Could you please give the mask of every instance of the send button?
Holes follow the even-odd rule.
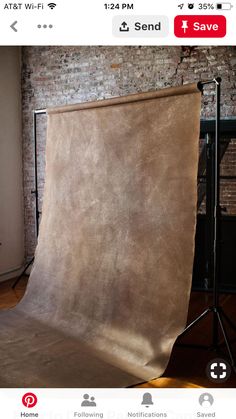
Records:
[[[129,16],[131,15],[125,16],[115,16],[113,19],[113,36],[124,38],[125,37],[166,37],[169,32],[169,24],[167,16]]]

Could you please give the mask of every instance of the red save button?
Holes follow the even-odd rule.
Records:
[[[174,32],[176,37],[185,38],[223,38],[226,34],[226,20],[225,16],[221,15],[179,15],[175,17],[174,24]]]

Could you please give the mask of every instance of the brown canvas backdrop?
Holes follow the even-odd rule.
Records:
[[[0,313],[0,353],[1,359],[0,386],[55,387],[112,387],[129,385],[160,376],[166,367],[174,341],[185,325],[188,307],[193,260],[196,213],[199,124],[201,94],[194,84],[185,86],[102,101],[62,107],[48,110],[48,132],[46,156],[46,177],[43,210],[35,261],[25,297],[15,309]]]

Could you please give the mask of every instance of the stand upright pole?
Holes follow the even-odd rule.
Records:
[[[38,189],[38,171],[37,150],[37,115],[40,114],[46,114],[46,109],[40,109],[42,110],[37,110],[33,111],[33,127],[34,149],[34,184],[35,188],[30,193],[35,195],[35,215],[36,235],[38,238],[39,228],[39,220],[40,214],[39,210]],[[20,275],[15,281],[12,286],[12,289],[14,289],[24,275],[31,264],[32,264],[34,260],[34,255],[26,265],[23,271]]]
[[[218,321],[217,314],[219,307],[219,293],[220,271],[219,272],[220,264],[220,239],[219,220],[221,216],[220,201],[220,87],[221,79],[215,79],[216,87],[216,92],[215,96],[216,104],[215,103],[216,110],[215,129],[215,133],[213,169],[213,203],[214,201],[213,221],[213,287],[214,310],[213,315],[213,347],[217,348],[219,336],[218,335]]]
[[[35,185],[35,190],[31,191],[31,193],[35,194],[35,210],[36,228],[36,234],[38,238],[39,226],[39,211],[38,192],[38,171],[37,152],[37,120],[36,122],[37,113],[34,112],[33,116],[33,120],[34,140],[34,165]]]

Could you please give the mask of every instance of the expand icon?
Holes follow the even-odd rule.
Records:
[[[217,383],[222,383],[228,380],[231,374],[231,367],[227,361],[223,359],[219,358],[218,358],[211,360],[208,364],[206,369],[206,373],[209,379],[214,382]]]

